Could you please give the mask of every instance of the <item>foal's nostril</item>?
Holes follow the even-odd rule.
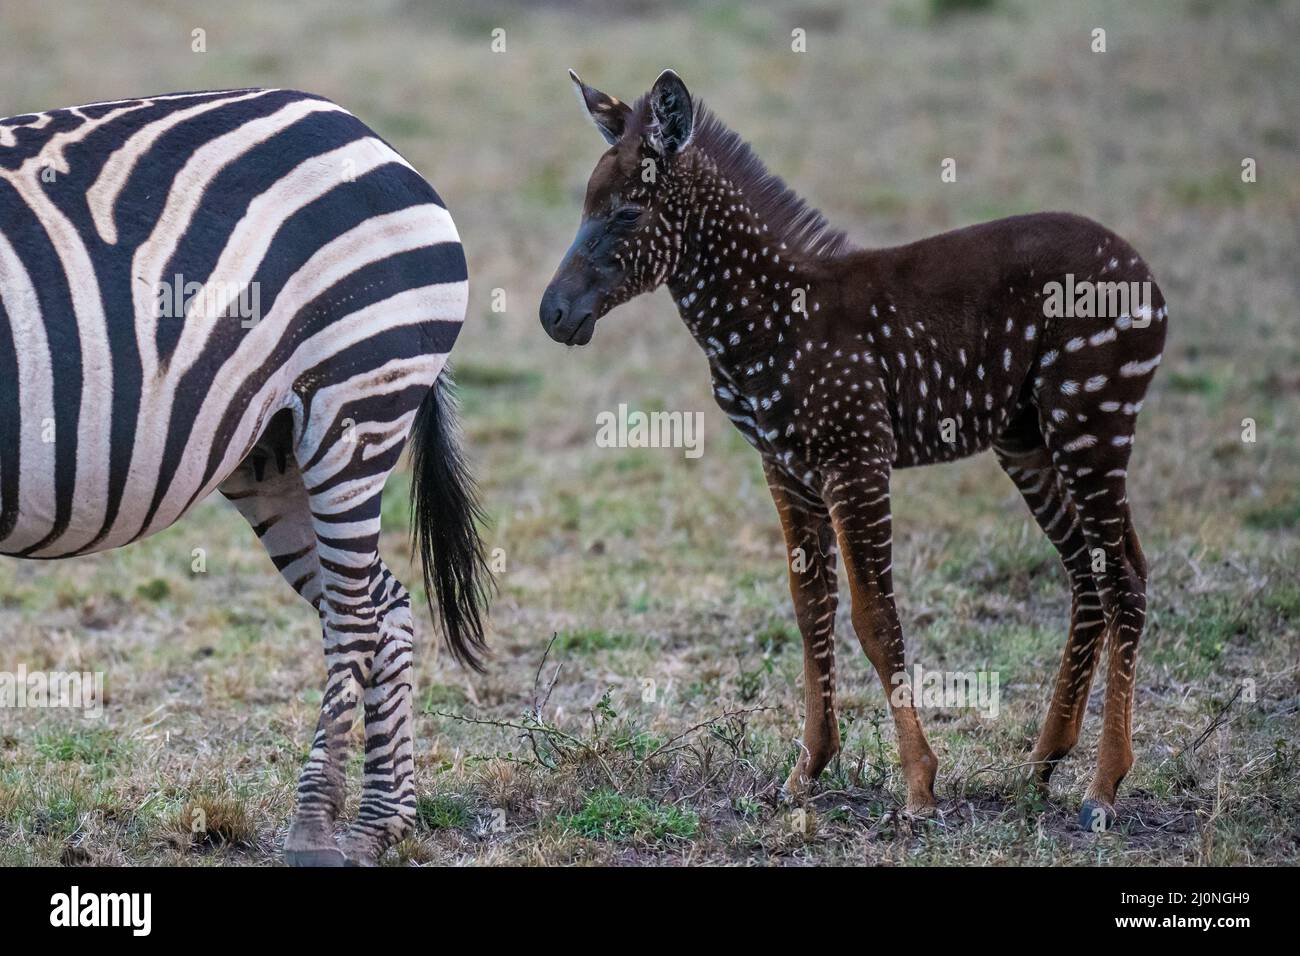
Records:
[[[561,295],[553,288],[548,288],[544,294],[540,303],[539,316],[541,323],[548,333],[553,333],[557,326],[565,320],[567,309],[567,305]]]

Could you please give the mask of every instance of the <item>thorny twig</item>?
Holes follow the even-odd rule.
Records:
[[[427,711],[431,715],[465,723],[519,731],[521,739],[527,740],[536,761],[547,769],[556,770],[556,755],[550,752],[558,741],[595,759],[616,791],[622,792],[626,783],[614,771],[599,750],[597,744],[561,730],[546,721],[543,715],[558,680],[562,665],[558,661],[543,691],[542,683],[545,666],[559,634],[553,634],[544,651],[534,675],[532,705],[525,721],[518,721],[471,717],[444,711]],[[654,759],[679,750],[686,746],[683,742],[700,731],[723,722],[744,718],[772,708],[765,705],[726,711],[703,720],[669,738],[637,762],[628,774],[629,778],[639,773]],[[591,712],[594,736],[599,734],[599,722],[594,708]],[[547,740],[547,744],[538,743],[539,736]]]

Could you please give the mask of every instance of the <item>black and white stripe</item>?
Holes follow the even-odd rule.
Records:
[[[102,103],[0,120],[0,554],[54,559],[117,547],[169,527],[214,489],[223,492],[252,524],[283,576],[321,613],[329,674],[319,727],[286,849],[299,862],[371,862],[408,829],[414,812],[410,728],[411,601],[377,554],[381,490],[410,436],[452,463],[430,461],[415,509],[420,539],[457,541],[444,556],[424,550],[454,652],[472,662],[481,641],[482,568],[472,495],[437,380],[466,313],[467,271],[457,231],[439,195],[397,152],[349,113],[329,100],[295,91],[253,89],[171,95]],[[367,717],[367,762],[361,817],[336,849],[332,826],[344,799],[341,739],[360,706]],[[212,292],[244,289],[260,307],[253,317],[204,308]],[[159,314],[160,289],[200,289],[177,318]]]

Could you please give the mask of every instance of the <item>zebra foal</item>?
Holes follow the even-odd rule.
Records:
[[[917,716],[894,591],[890,480],[894,469],[948,462],[991,449],[1061,557],[1073,595],[1070,627],[1052,699],[1030,760],[1032,783],[1044,790],[1054,769],[1078,742],[1094,672],[1105,657],[1107,681],[1096,769],[1078,815],[1082,827],[1101,831],[1114,823],[1117,788],[1133,764],[1132,717],[1138,647],[1145,620],[1147,567],[1129,507],[1127,478],[1138,413],[1163,352],[1169,309],[1145,262],[1125,240],[1093,221],[1059,212],[1019,216],[967,227],[894,248],[858,249],[763,166],[745,142],[692,97],[680,77],[668,69],[633,106],[569,77],[608,148],[589,177],[579,231],[542,298],[538,317],[554,341],[587,345],[601,316],[634,297],[664,284],[708,360],[716,403],[760,455],[786,540],[791,594],[805,649],[805,720],[802,746],[783,789],[788,798],[801,798],[841,747],[834,697],[837,569],[841,555],[849,585],[852,627],[890,702],[911,812],[934,813],[937,763]],[[1062,312],[1062,290],[1076,288],[1089,293]],[[1131,301],[1116,287],[1146,289]]]
[[[443,368],[466,312],[468,272],[458,234],[439,195],[403,158],[351,114],[324,98],[287,90],[251,89],[147,97],[0,119],[0,554],[29,558],[64,558],[118,547],[171,526],[211,491],[220,491],[251,524],[280,573],[320,615],[327,672],[318,725],[299,786],[297,811],[285,843],[285,859],[294,864],[372,864],[411,828],[415,810],[411,726],[412,619],[409,594],[378,555],[381,489],[411,440],[413,533],[451,652],[478,667],[487,586],[473,484],[461,456]],[[359,713],[366,723],[364,786],[358,817],[336,842],[334,829],[345,798],[345,740]]]

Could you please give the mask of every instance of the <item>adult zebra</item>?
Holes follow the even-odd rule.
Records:
[[[372,863],[410,828],[415,810],[411,729],[412,621],[409,594],[377,554],[382,487],[411,437],[413,532],[450,649],[457,658],[477,668],[487,585],[474,490],[458,447],[443,368],[466,311],[468,274],[457,232],[438,194],[402,157],[351,114],[326,99],[295,91],[250,89],[169,95],[102,103],[0,120],[0,554],[54,559],[115,548],[168,527],[216,488],[252,525],[283,577],[320,613],[328,673],[317,731],[299,786],[297,812],[284,846],[287,861],[300,864]],[[344,741],[360,707],[366,723],[364,790],[358,818],[336,843],[333,828],[345,798]]]

